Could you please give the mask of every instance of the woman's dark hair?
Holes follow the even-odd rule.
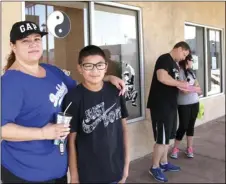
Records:
[[[188,64],[188,60],[192,60],[192,55],[190,54],[185,58],[186,59],[179,62],[180,67],[184,70],[186,70],[186,65]]]
[[[90,45],[85,47],[79,52],[78,64],[82,64],[83,61],[85,57],[87,57],[93,55],[98,55],[103,57],[106,62],[107,62],[106,57],[104,51],[99,47],[94,45]]]
[[[16,59],[15,53],[12,51],[11,52],[8,56],[7,61],[6,67],[5,65],[4,70],[4,71],[8,70],[12,65],[15,61]],[[15,44],[15,42],[11,42],[14,44]]]
[[[196,78],[193,71],[190,69],[186,69],[186,65],[188,64],[188,61],[193,59],[191,54],[189,54],[185,59],[185,60],[180,61],[179,63],[180,69],[181,67],[184,71],[186,79],[188,77],[188,73],[190,73],[195,80]]]

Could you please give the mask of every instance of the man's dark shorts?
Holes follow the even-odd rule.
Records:
[[[161,113],[161,110],[158,110],[150,109],[153,130],[154,138],[157,144],[169,144],[169,140],[175,138],[177,125],[177,109],[172,109],[166,113]]]

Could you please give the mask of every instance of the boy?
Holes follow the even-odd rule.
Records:
[[[118,95],[118,90],[114,86],[107,82],[102,82],[107,69],[107,65],[104,52],[99,47],[91,45],[82,49],[79,54],[78,70],[83,77],[84,81],[74,89],[68,92],[65,98],[65,108],[71,101],[72,103],[67,112],[73,116],[71,123],[71,133],[69,137],[69,166],[71,183],[111,183],[115,182],[120,183],[124,183],[128,175],[129,165],[128,145],[127,124],[126,119],[128,115],[125,102],[124,97]]]

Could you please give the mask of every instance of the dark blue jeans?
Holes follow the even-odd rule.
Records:
[[[44,183],[48,183],[59,184],[63,184],[63,183],[67,184],[67,175],[66,175],[61,178],[53,180],[51,180],[43,182],[31,182],[24,180],[23,179],[16,176],[7,169],[1,165],[1,176],[2,184],[13,183],[39,183],[37,184]]]

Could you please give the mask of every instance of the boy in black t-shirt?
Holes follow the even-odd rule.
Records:
[[[69,158],[70,182],[73,183],[111,183],[116,182],[125,183],[128,174],[129,166],[128,143],[127,126],[126,118],[128,117],[128,113],[126,107],[124,96],[118,96],[119,92],[117,88],[108,82],[102,82],[108,66],[106,61],[104,52],[97,46],[90,45],[82,49],[79,54],[79,61],[78,70],[83,75],[84,81],[74,89],[68,92],[65,98],[65,107],[71,102],[73,102],[67,112],[73,116],[71,123],[71,133],[69,137]]]

